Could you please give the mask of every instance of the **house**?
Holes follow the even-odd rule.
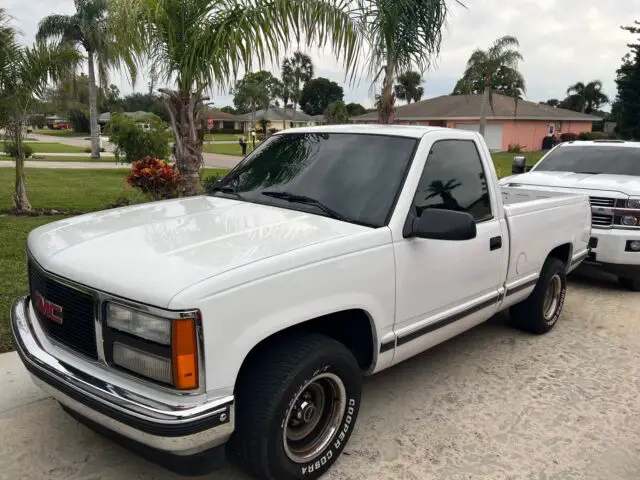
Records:
[[[222,132],[235,133],[240,133],[244,132],[246,128],[245,126],[246,120],[240,116],[221,111],[220,109],[208,108],[204,113],[203,118],[205,118],[207,123],[206,127],[209,132],[218,133]]]
[[[542,149],[543,139],[547,136],[558,136],[563,133],[574,133],[591,132],[594,121],[601,120],[595,116],[522,100],[518,100],[517,105],[513,98],[493,93],[493,109],[488,107],[485,139],[491,151],[507,151],[510,145],[518,145],[524,150],[534,151]],[[396,107],[395,124],[437,126],[477,131],[479,130],[482,95],[458,95],[454,96],[442,96],[406,105]],[[371,112],[350,119],[355,123],[377,123],[377,112]]]
[[[259,128],[259,122],[261,118],[266,118],[269,122],[268,128],[273,128],[277,130],[281,130],[289,128],[308,126],[313,126],[325,123],[324,117],[320,115],[314,116],[310,116],[299,110],[296,111],[294,120],[293,108],[288,108],[285,115],[285,109],[277,107],[270,107],[268,108],[255,111],[255,117],[256,127]],[[245,132],[248,133],[252,126],[252,112],[239,116],[246,121],[246,128]]]

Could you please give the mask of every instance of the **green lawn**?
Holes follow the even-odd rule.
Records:
[[[92,162],[90,155],[84,156],[49,156],[41,154],[35,154],[35,156],[26,160],[27,164],[31,161],[39,161],[62,162]],[[109,156],[105,156],[104,153],[101,156],[100,162],[114,162],[115,158],[113,155]],[[13,161],[14,159],[5,155],[0,155],[0,161]]]
[[[529,152],[517,153],[501,152],[493,153],[492,156],[499,178],[511,175],[513,156],[526,156],[526,165],[535,165],[546,152],[547,151],[539,151],[537,152]]]
[[[25,142],[25,144],[30,146],[33,150],[34,153],[82,153],[85,151],[85,147],[74,146],[66,145],[58,143],[50,142]]]
[[[203,152],[209,153],[230,155],[237,156],[242,156],[242,150],[239,144],[217,144],[203,144]],[[251,142],[248,142],[247,147],[247,154],[252,151],[252,146]],[[256,145],[259,143],[256,141]]]
[[[42,129],[38,129],[33,132],[38,134],[54,136],[55,137],[80,137],[89,138],[90,136],[89,134],[80,132],[76,132],[72,130],[60,130]]]
[[[217,133],[212,133],[210,134],[205,134],[205,141],[233,141],[237,142],[240,136],[247,138],[249,136],[242,134]]]
[[[27,190],[33,208],[47,208],[86,211],[99,211],[119,197],[126,197],[136,201],[144,201],[142,195],[127,186],[124,179],[129,169],[106,170],[73,170],[27,169]],[[63,218],[59,216],[39,217],[24,217],[0,216],[0,294],[0,353],[13,349],[9,329],[9,312],[11,303],[14,298],[27,293],[25,255],[25,243],[28,232],[38,226]],[[11,208],[11,195],[13,188],[14,170],[10,168],[0,168],[0,211]],[[205,169],[203,178],[213,174],[225,174],[225,169]]]

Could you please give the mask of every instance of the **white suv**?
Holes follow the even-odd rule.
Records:
[[[592,236],[590,242],[590,253],[586,263],[590,263],[618,276],[621,286],[640,292],[640,142],[629,142],[618,140],[569,141],[559,145],[546,154],[528,173],[503,179],[500,184],[515,187],[535,186],[538,191],[582,193],[589,195],[592,208]],[[517,174],[524,171],[522,158],[515,157],[512,173]]]

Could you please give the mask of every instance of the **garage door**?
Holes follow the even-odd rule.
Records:
[[[488,146],[491,151],[502,151],[503,125],[487,124],[485,132],[485,140]],[[466,130],[478,132],[479,130],[479,124],[456,124],[456,128]]]

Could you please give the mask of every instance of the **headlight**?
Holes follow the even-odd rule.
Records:
[[[636,226],[638,221],[636,217],[630,216],[623,216],[621,219],[621,224],[625,226]]]
[[[179,312],[170,312],[158,311],[159,315],[167,314],[167,316],[154,315],[110,302],[106,305],[106,325],[110,329],[105,341],[105,353],[110,352],[112,364],[153,380],[168,384],[179,390],[191,390],[201,387],[199,380],[200,357],[198,348],[197,323],[200,319],[199,311]]]
[[[634,198],[632,198],[626,201],[626,206],[627,208],[636,209],[640,209],[640,199]]]
[[[171,359],[149,353],[119,342],[115,342],[113,346],[113,359],[114,363],[133,372],[164,383],[173,384],[173,379]]]
[[[171,320],[158,317],[117,305],[118,304],[108,303],[106,313],[107,325],[114,329],[164,345],[170,345],[171,341]]]

